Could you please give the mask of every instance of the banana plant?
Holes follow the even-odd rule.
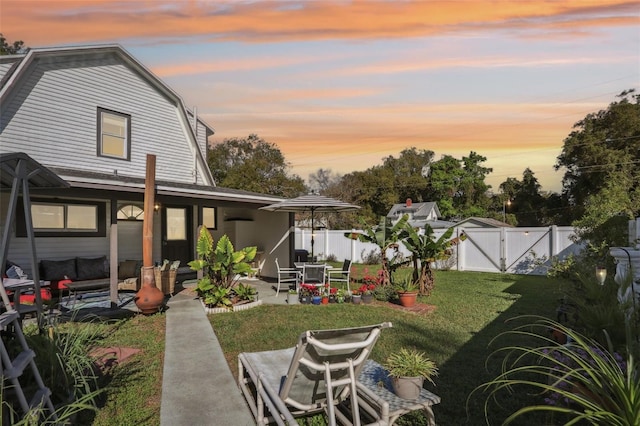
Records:
[[[387,250],[398,246],[398,238],[401,231],[405,228],[408,223],[408,215],[404,214],[399,221],[392,225],[389,219],[383,216],[380,218],[379,223],[375,226],[367,226],[362,219],[363,231],[359,232],[350,232],[344,233],[345,237],[363,242],[372,243],[376,244],[380,249],[382,268],[382,286],[391,285],[392,272],[403,264],[396,261],[391,262],[387,256]]]
[[[426,223],[423,234],[406,222],[398,236],[404,245],[411,253],[411,260],[413,267],[412,277],[414,282],[419,283],[419,293],[422,295],[429,295],[433,289],[435,284],[433,271],[430,263],[450,257],[452,253],[451,248],[467,238],[463,232],[460,237],[451,238],[454,228],[448,228],[442,236],[435,240],[434,232],[430,225]]]

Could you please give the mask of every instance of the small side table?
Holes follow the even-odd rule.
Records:
[[[432,405],[440,403],[440,397],[424,389],[422,389],[418,398],[414,400],[409,400],[401,398],[394,394],[391,390],[391,383],[386,370],[378,363],[370,359],[366,361],[358,379],[358,394],[361,405],[370,414],[391,425],[401,416],[410,412],[422,409],[424,410],[428,418],[429,425],[435,426],[435,418],[432,409]]]

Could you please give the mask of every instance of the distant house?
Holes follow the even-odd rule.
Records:
[[[513,227],[513,226],[504,222],[494,219],[490,218],[474,217],[470,217],[455,224],[456,227],[473,228],[494,228],[509,227]]]
[[[441,215],[437,206],[436,202],[427,202],[413,203],[411,199],[407,199],[405,203],[394,204],[387,215],[393,224],[397,223],[406,213],[409,217],[409,224],[415,228],[422,228],[428,223],[433,229],[444,228],[448,228],[455,225],[453,222],[444,221],[439,219]]]
[[[33,48],[24,54],[0,56],[0,153],[25,153],[69,183],[69,188],[31,191],[32,209],[38,258],[58,260],[79,256],[86,257],[108,256],[117,260],[142,259],[142,217],[154,214],[153,260],[180,260],[183,266],[196,257],[195,248],[198,226],[205,225],[211,230],[215,240],[227,233],[237,248],[254,245],[267,254],[293,223],[289,213],[274,213],[257,210],[282,198],[219,187],[214,182],[206,162],[208,139],[215,130],[184,105],[181,97],[119,45],[103,45],[60,48]],[[30,249],[18,216],[8,250],[8,259],[29,268]],[[147,153],[156,156],[155,207],[153,211],[144,211],[143,201]],[[293,241],[282,244],[270,254],[285,264],[293,257]],[[262,271],[268,276],[277,276],[272,258]],[[7,205],[8,193],[0,193],[0,206]],[[6,221],[4,207],[0,210],[0,221]]]

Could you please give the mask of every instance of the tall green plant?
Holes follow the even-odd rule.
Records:
[[[214,240],[207,228],[203,226],[200,231],[196,249],[198,258],[188,263],[192,270],[203,270],[205,275],[198,283],[198,288],[209,290],[214,287],[220,287],[228,289],[233,288],[238,281],[238,277],[251,272],[251,263],[255,258],[257,250],[255,246],[248,247],[235,251],[233,245],[227,235],[222,235],[214,249]]]
[[[459,237],[451,238],[453,232],[453,228],[448,228],[440,238],[435,239],[433,230],[429,224],[425,224],[424,233],[420,233],[407,222],[406,222],[398,236],[407,249],[411,252],[411,260],[413,267],[412,277],[414,282],[419,283],[419,292],[423,295],[429,295],[434,287],[435,284],[433,271],[431,267],[431,263],[437,260],[442,260],[451,256],[450,248],[467,238],[464,233]]]
[[[566,425],[575,424],[610,425],[640,425],[640,367],[637,360],[639,355],[628,326],[626,353],[621,354],[615,353],[610,343],[607,348],[558,322],[535,316],[534,323],[517,327],[498,336],[511,339],[521,337],[537,342],[532,345],[508,346],[495,351],[492,355],[503,359],[503,371],[494,379],[476,388],[470,396],[481,391],[486,394],[485,413],[489,425],[490,400],[498,399],[501,392],[532,392],[538,395],[540,403],[523,407],[514,412],[505,420],[504,424],[512,423],[523,416],[535,412],[545,412],[552,416],[560,416]],[[557,330],[569,337],[566,345],[555,343],[548,330]]]
[[[380,249],[382,272],[381,286],[386,286],[391,284],[391,279],[393,271],[399,267],[402,263],[390,261],[386,254],[387,250],[398,245],[398,235],[405,227],[408,221],[408,215],[404,214],[399,221],[392,225],[389,219],[383,216],[380,219],[378,224],[374,226],[367,226],[361,218],[363,232],[348,232],[344,234],[345,237],[363,242],[376,244]]]

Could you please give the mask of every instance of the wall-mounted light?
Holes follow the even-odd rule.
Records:
[[[530,235],[529,234],[529,231],[525,231],[524,234],[526,236]]]
[[[160,205],[157,201],[154,205],[154,209],[155,213],[158,213],[160,209]]]
[[[607,275],[607,271],[605,267],[601,266],[596,266],[596,276],[597,280],[600,285],[604,285],[605,280]]]

